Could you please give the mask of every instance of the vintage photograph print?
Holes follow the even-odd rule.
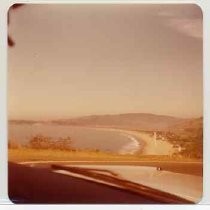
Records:
[[[203,38],[202,10],[194,4],[74,4],[13,4],[8,12],[8,171],[9,197],[13,203],[20,204],[176,204],[186,204],[197,203],[202,199],[203,171]]]

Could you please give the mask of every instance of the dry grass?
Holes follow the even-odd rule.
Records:
[[[199,162],[203,160],[193,159],[184,159],[181,157],[175,157],[164,155],[127,155],[129,154],[123,155],[103,152],[87,151],[64,151],[60,150],[42,149],[20,148],[17,148],[13,149],[9,149],[8,152],[9,157],[9,161],[17,162],[26,161],[194,161]]]
[[[64,151],[60,150],[40,149],[23,148],[19,149],[9,149],[9,160],[12,161],[33,161],[37,160],[50,161],[54,160],[57,161],[70,161],[79,160],[83,161],[88,160],[111,160],[124,159],[125,161],[125,156],[123,159],[123,156],[119,155],[112,154],[99,152],[85,151]],[[134,156],[129,158],[134,159]]]

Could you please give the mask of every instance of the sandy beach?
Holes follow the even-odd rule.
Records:
[[[129,152],[129,148],[124,148],[128,150],[120,153],[123,154],[132,154],[136,153],[144,155],[171,155],[173,151],[173,145],[166,141],[159,140],[155,141],[153,137],[146,133],[145,132],[128,130],[125,129],[109,128],[98,127],[93,129],[100,129],[110,131],[120,132],[123,135],[127,135],[127,137],[131,139],[131,149]]]
[[[143,142],[143,148],[140,148],[140,153],[143,155],[171,155],[172,153],[173,147],[172,149],[172,144],[171,144],[166,141],[159,140],[155,141],[150,135],[142,132],[134,131],[123,131],[126,133],[135,137],[141,143],[142,140]]]

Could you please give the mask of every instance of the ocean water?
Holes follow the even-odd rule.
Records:
[[[62,137],[67,137],[67,136],[71,137],[72,141],[72,147],[82,149],[94,150],[97,149],[102,151],[111,152],[122,154],[132,154],[139,150],[141,146],[139,142],[132,136],[122,132],[122,131],[94,128],[85,127],[67,126],[59,125],[39,124],[35,124],[31,125],[27,124],[10,124],[8,129],[9,135],[9,139],[20,144],[27,144],[32,137],[40,134],[44,136],[48,136],[54,139]]]

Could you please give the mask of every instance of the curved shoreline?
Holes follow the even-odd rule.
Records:
[[[138,131],[134,131],[124,130],[124,132],[130,135],[131,135],[139,141],[140,143],[143,142],[142,148],[138,151],[140,154],[145,155],[171,155],[173,149],[172,144],[168,143],[170,142],[160,140],[156,141],[154,141],[153,137],[152,137],[148,134]]]
[[[84,126],[77,126],[83,128],[85,127],[91,129],[107,131],[120,133],[118,134],[126,137],[126,138],[130,140],[130,141],[121,148],[120,147],[117,153],[122,155],[127,154],[131,154],[142,153],[143,149],[144,151],[144,147],[146,144],[146,142],[137,136],[129,130],[125,130],[120,128],[118,129],[119,128],[102,127]]]
[[[142,131],[135,131],[127,129],[119,128],[108,127],[90,126],[72,126],[74,127],[85,128],[110,132],[115,132],[119,135],[121,135],[127,138],[128,142],[118,149],[117,149],[116,153],[124,155],[124,154],[133,155],[137,154],[140,155],[168,155],[172,154],[172,146],[169,142],[160,140],[154,141],[153,137],[149,134]]]
[[[159,140],[155,142],[154,141],[152,137],[148,134],[144,132],[139,131],[135,131],[121,128],[103,127],[85,126],[76,126],[79,127],[83,127],[90,128],[94,129],[99,130],[111,131],[118,132],[124,135],[128,135],[133,138],[132,142],[135,138],[136,146],[138,141],[138,151],[136,148],[134,152],[131,151],[123,154],[132,154],[151,155],[171,155],[173,152],[173,145],[166,141]]]
[[[142,155],[171,155],[173,152],[173,146],[169,142],[160,140],[154,142],[153,138],[148,134],[144,132],[138,131],[127,130],[125,129],[98,127],[91,127],[94,129],[100,129],[104,130],[111,131],[119,132],[124,135],[127,135],[133,138],[133,142],[135,138],[135,141],[138,142],[139,148],[132,153],[133,154],[138,153]],[[126,153],[123,154],[131,154],[130,152]]]
[[[126,136],[126,138],[130,139],[130,142],[125,145],[119,150],[119,154],[135,154],[135,153],[140,151],[141,149],[142,151],[143,143],[144,142],[140,143],[138,139],[133,136],[129,134],[121,133],[121,135]]]

